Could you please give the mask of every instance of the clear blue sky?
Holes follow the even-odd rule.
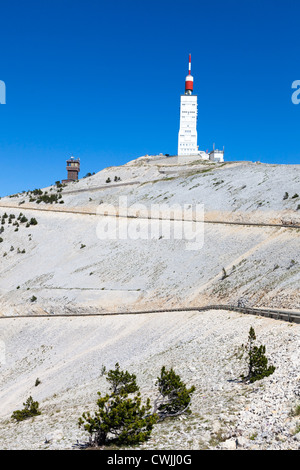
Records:
[[[179,102],[188,68],[188,54],[192,53],[192,73],[194,77],[194,91],[198,96],[198,143],[201,150],[225,146],[225,159],[230,160],[247,160],[271,163],[300,163],[300,106],[292,103],[292,82],[300,78],[299,44],[300,14],[300,0],[108,0],[11,0],[0,4],[1,25],[0,32],[1,56],[0,79],[6,83],[6,105],[0,105],[0,196],[34,188],[44,187],[66,177],[65,160],[72,155],[81,159],[81,178],[88,172],[96,172],[108,166],[118,165],[145,154],[167,153],[176,155],[179,124]]]

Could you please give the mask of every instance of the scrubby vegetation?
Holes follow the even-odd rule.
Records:
[[[46,204],[54,204],[58,203],[63,204],[64,202],[62,199],[62,193],[61,195],[62,190],[65,185],[56,180],[55,187],[57,191],[58,192],[49,194],[48,191],[44,191],[44,192],[40,189],[34,189],[33,191],[29,191],[25,194],[30,197],[29,198],[29,202],[35,202],[38,204],[42,203],[42,202]],[[50,191],[54,190],[51,186]]]
[[[29,397],[25,403],[23,403],[24,408],[21,410],[15,410],[11,416],[12,419],[18,421],[22,421],[31,417],[38,415],[42,414],[41,413],[39,409],[39,404],[38,402],[33,400],[32,396],[29,396]]]
[[[33,217],[28,220],[28,219],[23,213],[19,213],[18,217],[17,218],[15,214],[9,214],[9,216],[6,212],[1,216],[0,234],[4,234],[5,230],[5,226],[9,227],[10,226],[15,227],[14,232],[18,232],[20,227],[23,225],[27,228],[34,226],[38,224],[38,221]],[[25,249],[23,248],[24,249],[17,248],[17,253],[25,253]],[[0,237],[0,243],[5,242],[4,235]],[[12,246],[11,245],[10,251],[14,251],[14,247]],[[7,256],[7,252],[4,252],[3,256]],[[31,238],[28,239],[31,240]]]
[[[59,201],[62,197],[63,196],[59,193],[49,195],[45,193],[39,197],[34,201],[38,204],[39,204],[42,202],[46,203],[47,204],[59,203],[63,203],[63,201]]]
[[[196,387],[187,388],[172,368],[169,372],[164,366],[161,370],[161,374],[156,383],[159,392],[152,409],[149,397],[142,405],[142,400],[135,376],[127,371],[123,372],[117,362],[115,369],[107,372],[107,380],[110,384],[109,393],[103,396],[98,391],[97,410],[93,415],[89,412],[85,412],[78,420],[79,427],[83,426],[90,435],[89,446],[100,446],[113,444],[120,445],[133,445],[146,441],[150,436],[154,425],[167,417],[177,416],[188,411],[191,400],[191,395]]]
[[[121,178],[117,176],[114,177],[114,182],[122,181],[121,180]],[[110,183],[111,182],[111,178],[109,176],[106,180],[106,183]]]
[[[92,416],[90,412],[86,412],[79,419],[78,424],[86,429],[90,435],[90,446],[96,446],[107,445],[111,443],[119,445],[123,444],[130,445],[142,442],[149,438],[154,424],[157,420],[157,416],[150,414],[151,408],[149,397],[144,405],[142,405],[140,393],[136,381],[136,375],[121,371],[117,362],[114,370],[110,370],[107,375],[107,379],[110,384],[109,393],[103,396],[98,392],[99,398],[97,401],[98,410]],[[132,398],[133,393],[135,394]]]
[[[242,375],[241,377],[243,381],[252,383],[270,375],[275,371],[275,366],[268,366],[268,360],[265,355],[266,349],[265,345],[255,346],[256,336],[253,326],[249,329],[248,342],[245,349],[247,353],[248,359],[248,372],[246,376]]]
[[[167,417],[173,417],[185,413],[191,413],[189,408],[191,401],[191,394],[195,391],[195,387],[187,388],[185,384],[181,380],[180,376],[176,374],[172,368],[168,372],[164,366],[161,368],[161,373],[156,382],[159,393],[154,403],[154,413],[158,415],[160,420],[164,419]]]

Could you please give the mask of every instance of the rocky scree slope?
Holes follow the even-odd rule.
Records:
[[[154,159],[143,157],[122,166],[107,168],[94,175],[62,187],[54,185],[39,191],[57,198],[51,203],[41,200],[37,190],[2,198],[0,202],[0,216],[3,220],[0,248],[0,315],[11,315],[25,313],[77,313],[137,310],[155,308],[187,307],[219,303],[236,304],[241,298],[248,306],[299,309],[300,260],[299,255],[299,229],[276,226],[231,225],[227,222],[300,224],[300,170],[298,165],[268,165],[248,162],[168,164],[168,159]],[[106,207],[120,208],[120,201],[132,210],[136,203],[148,208],[162,204],[167,214],[170,207],[204,205],[204,220],[225,222],[221,224],[206,223],[197,225],[203,236],[203,245],[198,249],[188,250],[188,240],[172,238],[172,228],[165,234],[166,222],[162,221],[155,231],[155,221],[126,219],[103,216]],[[116,223],[119,230],[129,235],[122,240],[115,236]],[[20,212],[28,221],[20,223]],[[36,219],[37,225],[28,225],[32,218]]]

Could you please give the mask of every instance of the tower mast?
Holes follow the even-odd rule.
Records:
[[[197,155],[199,154],[197,142],[197,95],[193,95],[193,77],[191,74],[191,54],[189,54],[189,69],[188,74],[185,79],[185,93],[180,98],[180,127],[178,137],[178,155]]]
[[[191,74],[191,54],[189,54],[189,71],[187,76],[185,80],[185,94],[187,95],[191,95],[193,92],[193,77]]]

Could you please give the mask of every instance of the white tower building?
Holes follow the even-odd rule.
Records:
[[[180,97],[180,126],[178,138],[178,155],[198,155],[199,153],[197,142],[197,116],[198,114],[197,95],[193,95],[193,78],[191,74],[191,53],[189,56],[189,73],[185,80],[185,94]]]

